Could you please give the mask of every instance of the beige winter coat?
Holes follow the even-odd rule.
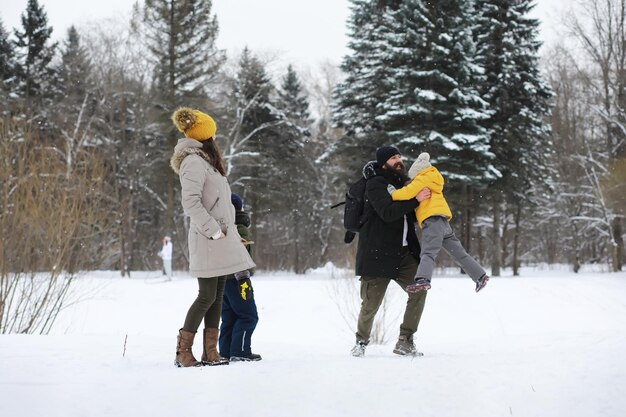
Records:
[[[255,267],[255,265],[241,241],[235,222],[235,209],[231,202],[231,191],[227,179],[218,172],[209,162],[200,142],[192,139],[179,139],[170,162],[171,167],[179,176],[182,188],[182,204],[185,214],[191,218],[188,240],[190,267],[190,275],[200,278],[219,277]],[[225,234],[225,238],[214,240],[210,238],[220,230]]]

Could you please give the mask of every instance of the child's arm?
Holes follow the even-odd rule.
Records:
[[[429,187],[428,182],[424,176],[417,175],[410,183],[403,187],[399,189],[392,192],[391,196],[394,201],[403,200],[409,200],[416,197],[419,192],[424,188]]]

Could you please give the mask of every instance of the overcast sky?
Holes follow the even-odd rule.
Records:
[[[217,14],[220,30],[218,46],[232,53],[240,50],[247,45],[256,52],[277,52],[286,63],[293,63],[300,67],[308,66],[313,67],[325,60],[338,64],[347,50],[346,22],[350,13],[348,0],[213,0],[213,12]],[[129,15],[135,0],[40,0],[48,15],[49,23],[54,28],[53,37],[58,40],[64,37],[69,26],[74,23],[79,29],[85,21],[106,17]],[[557,34],[553,28],[557,25],[557,17],[562,9],[568,4],[570,0],[538,0],[533,16],[542,20],[541,31],[542,39],[548,43],[555,40]],[[10,30],[14,27],[20,27],[20,15],[26,8],[27,0],[0,0],[0,15],[6,29]]]

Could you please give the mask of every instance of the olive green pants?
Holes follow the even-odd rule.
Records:
[[[387,278],[375,277],[361,277],[361,282],[360,293],[362,301],[358,320],[356,338],[360,341],[368,342],[372,328],[376,313],[381,305],[388,286],[392,280]],[[427,291],[422,291],[412,294],[408,294],[408,299],[405,310],[403,321],[400,327],[400,336],[404,336],[411,339],[416,332],[424,309]],[[406,292],[407,285],[414,283],[415,275],[417,268],[417,262],[406,247],[404,248],[399,269],[399,277],[395,282]]]
[[[199,289],[197,297],[189,309],[184,322],[183,330],[195,333],[204,318],[205,328],[218,328],[220,319],[226,276],[222,277],[204,278],[198,278]]]

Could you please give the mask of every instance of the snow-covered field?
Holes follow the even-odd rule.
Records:
[[[398,357],[391,352],[397,336],[399,317],[405,297],[393,283],[388,294],[387,343],[368,347],[365,358],[353,358],[348,353],[354,342],[351,314],[355,314],[356,279],[341,280],[342,273],[326,268],[301,276],[286,274],[258,274],[253,281],[261,321],[253,338],[253,351],[264,356],[261,362],[232,364],[228,366],[180,369],[173,367],[176,333],[196,292],[196,281],[181,272],[173,282],[164,282],[157,272],[135,273],[131,279],[121,278],[114,272],[89,272],[74,285],[75,294],[83,300],[64,309],[50,336],[0,335],[0,416],[5,417],[71,417],[284,416],[391,416],[478,416],[596,417],[625,415],[626,399],[626,273],[587,272],[576,275],[563,270],[523,270],[522,277],[495,277],[484,291],[475,295],[472,280],[451,273],[434,278],[417,338],[418,347],[426,354],[421,358]]]

